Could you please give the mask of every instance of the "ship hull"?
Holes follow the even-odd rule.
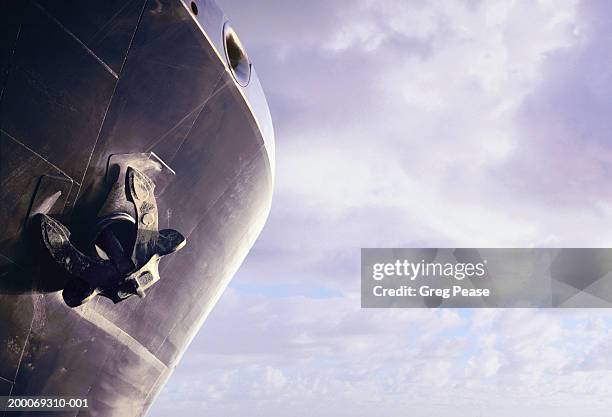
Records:
[[[224,15],[212,2],[198,1],[198,14],[178,0],[149,1],[59,2],[10,2],[2,15],[2,94],[0,104],[0,178],[2,195],[0,210],[0,395],[88,397],[90,408],[49,414],[56,416],[143,416],[259,235],[269,211],[273,184],[273,137],[268,111],[255,74],[247,87],[240,87],[230,72],[222,50]],[[103,183],[110,155],[153,152],[176,173],[156,189],[160,228],[173,228],[184,234],[188,243],[184,249],[163,259],[160,268],[161,280],[151,287],[144,298],[132,297],[117,304],[100,296],[78,308],[67,307],[60,293],[64,282],[53,269],[41,268],[28,228],[28,216],[35,201],[50,195],[58,197],[49,213],[62,219],[71,231],[77,244],[85,244],[87,232],[106,196]]]

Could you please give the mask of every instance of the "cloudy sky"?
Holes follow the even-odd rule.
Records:
[[[612,142],[612,5],[606,0],[452,1],[357,1],[219,0],[246,46],[266,91],[276,129],[277,182],[272,211],[261,237],[183,359],[151,411],[151,416],[270,417],[424,417],[609,416],[612,399],[612,314],[604,310],[362,310],[359,306],[359,247],[515,247],[609,246],[612,239]]]

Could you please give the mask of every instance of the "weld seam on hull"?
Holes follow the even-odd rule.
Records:
[[[76,308],[71,311],[73,311],[84,319],[93,324],[98,328],[111,336],[121,344],[129,349],[141,358],[146,359],[161,371],[166,370],[167,366],[156,356],[137,340],[122,329],[91,308]]]
[[[96,136],[96,139],[91,149],[91,152],[88,158],[81,182],[84,182],[88,171],[90,167],[92,158],[97,146],[105,124],[108,113],[112,105],[113,101],[119,82],[119,78],[127,61],[132,45],[139,27],[146,8],[147,0],[143,2],[142,9],[131,39],[125,54],[125,56],[118,75],[116,77],[117,81],[116,81],[106,109]],[[77,201],[81,191],[81,184],[79,184],[74,201]]]
[[[70,181],[80,186],[80,183],[75,181],[74,179],[67,174],[61,169],[44,157],[14,137],[9,133],[3,129],[0,128],[0,132],[5,134],[9,138],[13,141],[44,161],[58,171],[63,175]]]
[[[38,8],[49,18],[61,28],[65,32],[79,44],[85,51],[96,59],[115,79],[119,79],[117,73],[114,71],[85,44],[74,34],[64,26],[64,25],[48,12],[39,4],[35,1],[31,2]]]

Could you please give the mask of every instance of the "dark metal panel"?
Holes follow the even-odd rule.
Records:
[[[37,316],[32,322],[30,334],[21,360],[14,387],[13,395],[28,395],[28,393],[36,393],[40,395],[53,395],[60,392],[68,394],[72,392],[83,395],[87,392],[87,387],[78,388],[68,383],[68,367],[78,366],[78,357],[75,353],[74,329],[78,322],[74,319],[76,315],[61,306],[59,293],[47,295],[38,295],[31,301],[36,304]],[[57,349],[58,344],[63,348]],[[54,298],[58,302],[52,302]]]
[[[0,13],[0,98],[2,97],[7,78],[12,61],[13,54],[19,32],[25,2],[18,0],[3,0],[2,7],[2,13]]]
[[[30,335],[21,362],[12,395],[30,395],[34,393],[42,395],[91,396],[93,400],[119,410],[134,406],[136,411],[142,406],[142,402],[159,376],[166,368],[152,353],[148,352],[133,339],[104,318],[86,307],[81,310],[72,310],[66,307],[59,294],[34,295],[40,313],[32,323]]]
[[[63,172],[10,136],[0,130],[0,190],[2,190],[2,202],[0,206],[0,253],[16,263],[22,262],[28,250],[24,237],[24,233],[26,217],[32,204],[35,192],[41,185],[41,176],[46,175],[58,177],[55,190],[61,192],[55,207],[61,211],[72,186],[72,181]],[[12,263],[0,260],[0,277],[5,277],[9,270],[15,267]],[[0,293],[10,291],[5,278],[0,283]]]
[[[116,80],[95,57],[36,6],[28,6],[15,51],[14,62],[0,106],[0,128],[60,168],[76,181],[80,181],[97,138]]]
[[[137,26],[145,1],[141,0],[65,0],[61,1],[53,0],[37,0],[39,4],[68,30],[78,38],[115,72],[119,73],[128,52],[129,46]]]
[[[11,382],[0,379],[0,395],[3,396],[8,396],[10,393],[12,388],[12,384]],[[1,409],[0,411],[1,413]]]
[[[30,330],[34,312],[32,300],[30,295],[10,296],[0,295],[0,316],[7,319],[3,324],[0,336],[0,357],[3,359],[0,362],[0,378],[5,379],[13,382],[18,368]]]

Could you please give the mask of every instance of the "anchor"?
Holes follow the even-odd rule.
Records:
[[[170,169],[153,153],[114,155],[110,158],[106,176],[107,182],[111,187],[104,204],[98,213],[93,229],[91,241],[94,249],[91,254],[84,253],[72,243],[70,230],[59,221],[46,214],[38,214],[43,245],[51,257],[70,277],[61,293],[67,306],[74,307],[84,304],[99,295],[109,298],[116,304],[134,295],[143,298],[147,289],[160,280],[158,267],[160,259],[183,248],[186,244],[185,236],[173,229],[158,230],[158,209],[154,193],[156,184],[145,172],[154,175],[164,169]]]

